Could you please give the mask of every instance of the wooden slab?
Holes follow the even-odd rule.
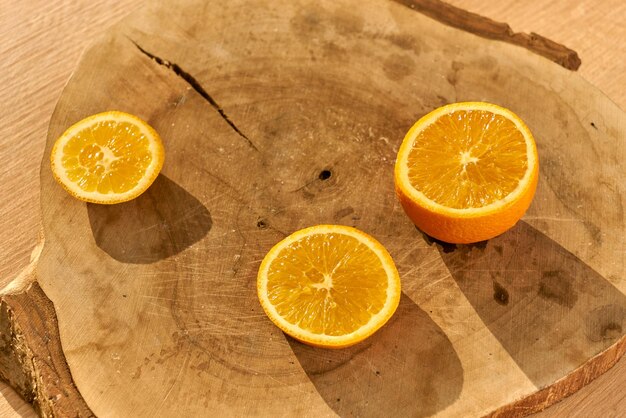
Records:
[[[3,329],[2,372],[24,394],[30,395],[44,414],[118,416],[194,416],[219,411],[227,415],[442,415],[525,414],[542,408],[576,390],[612,365],[623,354],[624,298],[624,114],[603,95],[574,74],[520,47],[484,39],[446,26],[394,1],[283,2],[195,2],[151,8],[128,18],[87,51],[58,104],[50,126],[47,149],[67,126],[90,113],[116,108],[143,116],[163,135],[168,157],[162,174],[150,190],[135,201],[112,207],[90,206],[70,198],[53,182],[45,157],[42,167],[42,213],[46,242],[27,290],[15,283],[15,295],[3,297],[0,323]],[[394,197],[392,175],[395,152],[406,130],[420,116],[443,103],[484,99],[511,108],[527,122],[538,141],[542,175],[535,201],[525,219],[509,233],[478,246],[450,247],[431,242],[411,225]],[[338,351],[315,350],[288,339],[267,321],[256,300],[255,275],[262,256],[279,238],[303,226],[331,222],[353,225],[375,236],[389,249],[401,273],[404,294],[397,314],[382,331],[355,348]]]

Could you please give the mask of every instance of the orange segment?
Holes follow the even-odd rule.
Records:
[[[538,175],[538,160],[536,147],[533,136],[520,118],[507,109],[489,103],[469,102],[449,105],[435,110],[422,118],[409,130],[398,153],[395,169],[396,192],[406,212],[415,224],[427,234],[447,242],[460,243],[476,242],[491,238],[504,232],[516,223],[531,203],[536,187]]]
[[[70,194],[84,201],[109,204],[123,202],[137,197],[150,186],[159,173],[164,161],[164,151],[159,135],[147,123],[133,115],[116,111],[110,111],[91,116],[82,120],[71,127],[55,142],[51,155],[51,166],[54,177]]]
[[[350,227],[333,225],[320,225],[296,232],[277,244],[265,257],[259,270],[257,288],[260,302],[269,318],[286,333],[303,342],[317,346],[338,348],[355,344],[371,335],[387,321],[398,306],[400,294],[400,280],[393,261],[383,246],[367,234]]]

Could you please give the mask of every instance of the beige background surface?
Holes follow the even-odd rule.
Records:
[[[36,242],[39,228],[39,171],[48,123],[56,102],[83,49],[112,23],[139,7],[144,2],[125,0],[92,1],[43,0],[4,0],[0,6],[0,101],[3,110],[0,117],[0,249],[0,288],[17,275],[29,261],[29,255]],[[626,3],[621,0],[536,0],[532,2],[505,0],[496,3],[483,0],[448,0],[452,4],[500,21],[508,22],[515,31],[535,32],[566,45],[579,53],[583,63],[579,71],[580,75],[605,93],[622,108],[626,109],[626,32]],[[622,389],[626,383],[626,361],[622,360],[614,368],[580,392],[540,414],[546,416],[614,417],[626,414],[626,394]],[[0,383],[0,417],[34,416],[33,411],[9,388]]]

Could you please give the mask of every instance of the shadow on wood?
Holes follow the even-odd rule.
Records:
[[[437,246],[446,265],[456,282],[485,324],[528,377],[540,388],[553,382],[566,373],[564,367],[571,371],[618,341],[626,320],[626,297],[608,281],[578,258],[551,239],[522,220],[513,229],[494,239],[471,245],[454,245],[442,243],[425,236],[427,241]]]
[[[88,204],[88,213],[92,231],[97,245],[115,259],[125,263],[143,264],[152,263],[176,254],[203,238],[211,229],[212,221],[209,211],[200,201],[174,182],[161,174],[147,191],[137,198],[128,202],[112,205]]]
[[[288,340],[302,367],[326,403],[340,416],[383,416],[391,411],[398,415],[409,415],[415,417],[430,416],[452,404],[460,395],[463,383],[463,370],[459,359],[447,337],[431,318],[409,298],[403,294],[397,311],[388,324],[371,337],[355,346],[339,350],[322,349],[308,346],[290,338]]]

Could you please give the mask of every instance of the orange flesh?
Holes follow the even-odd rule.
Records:
[[[528,167],[526,143],[524,137],[514,123],[504,117],[485,110],[462,110],[444,115],[428,126],[417,136],[408,157],[409,179],[412,186],[431,200],[444,206],[458,209],[483,207],[504,198],[517,188]]]
[[[150,142],[137,127],[130,123],[108,121],[99,123],[78,133],[66,143],[63,149],[62,165],[69,179],[86,192],[92,192],[96,191],[102,194],[115,193],[122,193],[136,187],[153,159],[149,148]]]
[[[360,328],[384,307],[387,295],[387,274],[378,257],[372,250],[351,236],[334,233],[309,235],[282,250],[269,266],[267,287],[269,299],[279,314],[289,322],[313,333],[335,336],[348,334]]]

